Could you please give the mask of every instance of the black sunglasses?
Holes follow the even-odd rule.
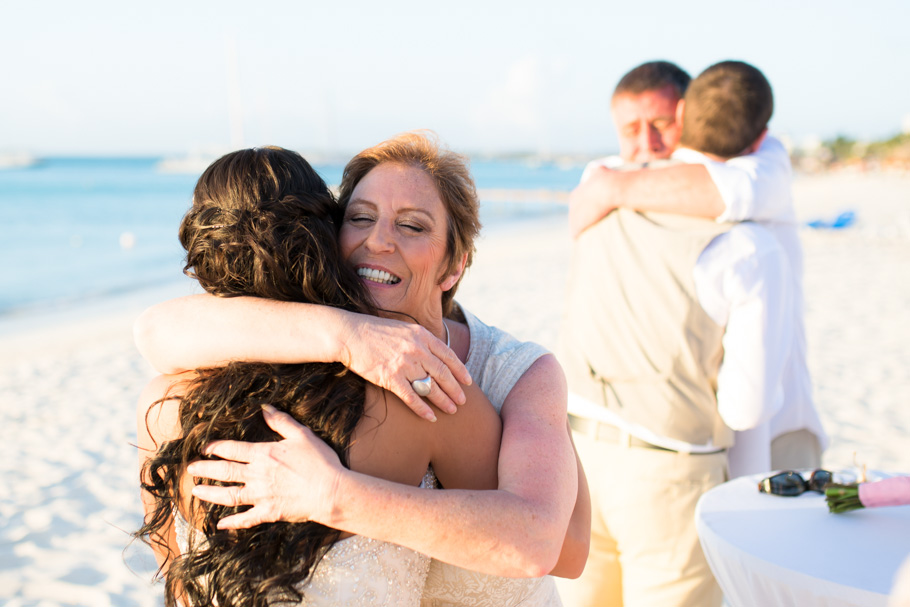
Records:
[[[760,492],[783,496],[797,496],[807,491],[814,491],[820,493],[824,493],[826,487],[833,482],[833,473],[826,470],[819,469],[812,472],[808,482],[800,473],[793,471],[784,471],[762,480],[758,486]]]

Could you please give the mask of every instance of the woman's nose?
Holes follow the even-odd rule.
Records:
[[[389,251],[394,249],[394,243],[390,229],[383,221],[377,221],[373,226],[364,242],[366,248],[372,252],[382,252]]]

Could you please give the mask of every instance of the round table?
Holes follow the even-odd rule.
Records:
[[[701,543],[711,568],[727,599],[733,607],[793,606],[798,607],[885,607],[898,568],[910,553],[910,506],[864,509],[837,515],[829,513],[823,496],[811,491],[797,497],[784,497],[759,493],[757,485],[765,474],[739,478],[716,487],[702,496],[696,508],[696,524]]]

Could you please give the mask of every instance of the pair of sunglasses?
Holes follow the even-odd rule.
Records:
[[[833,473],[826,470],[819,469],[812,472],[808,480],[796,471],[784,471],[762,480],[758,486],[760,492],[782,496],[797,496],[809,491],[824,493],[826,487],[833,482]]]

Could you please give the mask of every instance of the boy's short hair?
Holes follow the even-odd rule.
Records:
[[[760,70],[742,61],[724,61],[711,66],[692,81],[685,95],[685,106],[680,144],[691,149],[725,158],[737,157],[756,141],[766,127],[773,112],[773,96],[771,86]]]
[[[673,87],[679,98],[683,98],[691,79],[690,75],[675,64],[667,61],[660,60],[643,63],[625,74],[614,89],[613,98],[621,94],[638,95],[648,91],[659,90],[669,86]]]

